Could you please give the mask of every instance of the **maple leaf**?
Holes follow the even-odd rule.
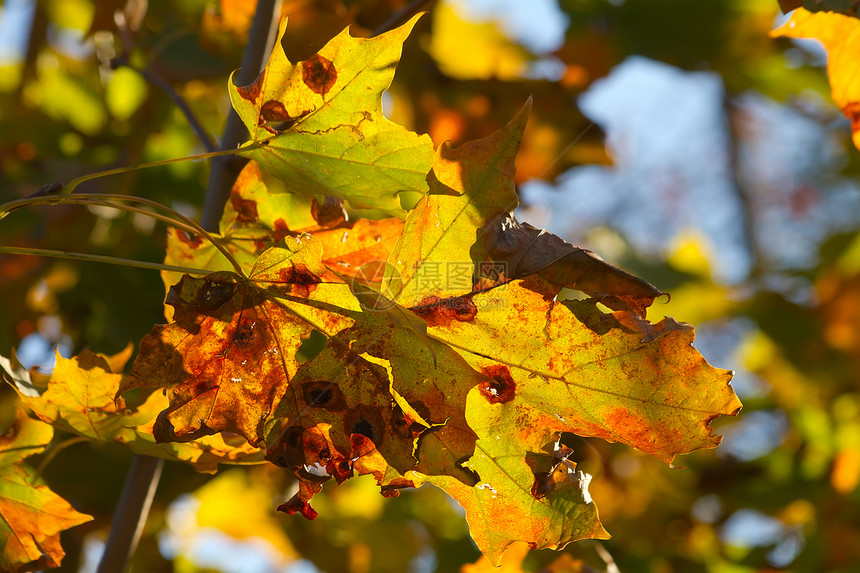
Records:
[[[112,371],[122,369],[131,354],[131,346],[113,357],[86,351],[68,360],[56,352],[56,363],[43,392],[36,391],[27,372],[12,369],[8,360],[4,362],[5,377],[16,390],[22,402],[40,419],[60,429],[95,441],[124,443],[136,453],[187,462],[198,471],[214,473],[220,463],[260,463],[263,453],[243,440],[231,439],[221,435],[206,437],[191,443],[155,443],[152,426],[158,413],[168,407],[167,397],[160,393],[153,393],[141,404],[133,408],[128,406],[122,398],[115,398],[123,376]]]
[[[157,441],[187,441],[226,430],[240,434],[255,445],[260,439],[262,423],[285,394],[298,366],[296,352],[313,328],[325,334],[333,334],[352,324],[348,314],[360,310],[346,283],[320,263],[321,247],[309,234],[284,241],[264,252],[257,260],[247,279],[223,270],[198,279],[186,276],[170,290],[166,302],[175,308],[174,323],[158,326],[141,341],[140,354],[117,394],[139,387],[166,387],[170,405],[158,415],[154,430]]]
[[[287,239],[260,255],[246,280],[226,271],[201,279],[183,278],[167,299],[176,308],[175,323],[157,329],[145,339],[125,389],[146,385],[167,388],[171,406],[159,415],[156,434],[160,440],[185,440],[222,430],[236,431],[255,443],[266,441],[268,459],[293,471],[300,479],[299,493],[279,509],[313,518],[310,500],[332,476],[340,482],[356,474],[373,474],[387,496],[402,488],[432,483],[446,490],[465,507],[472,534],[480,549],[495,563],[510,544],[520,540],[535,548],[559,548],[576,539],[607,537],[587,488],[591,477],[577,469],[557,440],[563,432],[622,442],[670,463],[676,455],[719,444],[708,425],[716,416],[736,413],[741,406],[730,386],[731,372],[712,368],[692,346],[693,328],[667,318],[654,325],[645,319],[646,310],[661,292],[651,285],[554,236],[517,222],[511,213],[518,203],[513,183],[515,157],[528,115],[528,103],[507,127],[486,138],[455,149],[442,145],[428,177],[429,192],[408,215],[400,238],[385,261],[381,292],[352,284],[322,263],[322,244],[305,236]],[[292,357],[311,327],[329,336],[322,353],[300,366]],[[564,288],[582,291],[583,300],[561,300]],[[270,210],[262,196],[253,201],[258,214]],[[248,205],[237,203],[233,225]]]
[[[59,567],[64,555],[60,542],[60,532],[91,520],[92,517],[78,512],[64,499],[40,483],[34,472],[22,463],[25,458],[43,451],[53,437],[53,429],[48,424],[29,419],[22,409],[18,409],[13,423],[0,438],[0,570],[13,572],[22,571],[33,571],[46,568]]]
[[[420,15],[402,26],[375,38],[354,38],[345,30],[309,59],[294,65],[287,58],[280,41],[286,31],[286,20],[282,21],[277,42],[266,68],[254,82],[247,86],[234,86],[231,78],[229,89],[233,106],[250,132],[251,140],[242,154],[257,161],[263,171],[273,174],[285,184],[290,192],[308,195],[328,195],[347,200],[355,209],[379,209],[391,215],[403,216],[399,194],[406,192],[425,193],[425,176],[432,162],[433,146],[428,135],[419,136],[388,120],[382,115],[381,95],[391,84],[403,43]]]
[[[459,448],[474,447],[475,453],[462,466],[479,476],[477,486],[448,475],[425,475],[418,469],[406,473],[407,482],[431,482],[445,489],[466,508],[472,534],[480,549],[496,562],[507,545],[519,539],[536,547],[561,547],[577,538],[606,536],[586,488],[589,477],[576,471],[575,464],[556,457],[552,448],[562,431],[623,442],[671,463],[675,455],[719,444],[707,426],[719,414],[735,414],[741,406],[728,383],[732,373],[712,368],[692,347],[693,328],[668,319],[652,325],[641,316],[660,290],[548,234],[526,231],[527,241],[508,211],[517,205],[513,187],[513,162],[526,120],[528,105],[504,130],[455,150],[442,145],[429,178],[431,191],[408,216],[402,238],[389,257],[390,268],[383,291],[426,321],[428,339],[446,343],[471,366],[460,370],[480,373],[484,380],[470,390],[464,416],[479,440]],[[564,285],[593,296],[585,300],[561,301],[556,298]],[[412,368],[432,371],[434,362],[413,352]],[[452,263],[459,265],[457,277],[438,275]],[[606,314],[597,307],[598,300],[621,310]],[[488,265],[496,274],[482,272]]]
[[[819,40],[824,46],[828,53],[827,69],[832,91],[833,101],[850,121],[855,146],[860,150],[860,64],[856,56],[860,47],[860,22],[857,18],[836,13],[824,12],[812,13],[803,8],[797,8],[791,15],[790,19],[777,29],[771,31],[771,37],[812,38]]]

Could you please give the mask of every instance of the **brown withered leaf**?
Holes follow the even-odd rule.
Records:
[[[298,367],[296,354],[303,340],[314,329],[331,335],[352,323],[345,315],[358,307],[346,284],[320,263],[321,246],[308,235],[282,242],[260,255],[247,280],[229,272],[218,272],[199,279],[186,276],[168,293],[167,303],[174,307],[174,323],[158,326],[142,340],[140,353],[128,378],[123,381],[118,394],[140,387],[165,388],[171,405],[159,414],[153,430],[157,441],[185,441],[222,431],[236,432],[255,445],[261,438],[261,424],[281,400]]]
[[[568,243],[555,235],[516,220],[510,212],[489,221],[482,231],[484,247],[490,260],[500,264],[508,279],[517,279],[537,274],[553,284],[578,290],[596,299],[613,310],[629,310],[640,316],[645,316],[646,310],[658,296],[665,294],[649,283],[604,261],[592,251]]]

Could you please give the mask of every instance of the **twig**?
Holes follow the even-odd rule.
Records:
[[[184,114],[190,126],[207,151],[212,152],[217,150],[217,145],[211,136],[204,128],[186,102],[173,88],[170,84],[156,72],[149,68],[140,69],[134,66],[124,57],[119,57],[111,60],[111,66],[115,68],[123,66],[137,72],[148,82],[156,86],[168,96]]]
[[[606,548],[598,541],[596,541],[594,546],[596,551],[601,558],[606,564],[606,569],[607,573],[621,573],[613,558]]]
[[[760,272],[761,266],[766,260],[756,236],[755,210],[751,194],[739,173],[740,156],[739,143],[741,136],[737,114],[741,112],[736,104],[726,96],[723,100],[723,108],[727,124],[727,131],[732,190],[736,194],[741,207],[739,213],[743,227],[745,243],[752,260],[750,275],[756,275]]]
[[[123,66],[137,72],[148,82],[159,88],[172,100],[183,113],[198,138],[209,152],[216,151],[217,147],[211,136],[203,127],[186,102],[163,77],[149,67],[142,69],[133,66],[128,59],[135,46],[134,36],[125,15],[122,11],[116,11],[114,17],[122,48],[121,55],[111,60],[110,65],[112,69]]]
[[[143,529],[159,480],[163,466],[163,459],[140,455],[136,455],[127,476],[103,555],[96,573],[123,573],[136,547]]]
[[[259,0],[249,33],[249,38],[243,56],[240,69],[235,76],[235,82],[239,85],[246,85],[251,83],[263,69],[267,54],[274,42],[277,31],[277,19],[274,15],[280,12],[280,0]],[[244,158],[233,156],[213,159],[205,197],[201,222],[202,227],[210,231],[217,231],[220,219],[236,177],[247,162]],[[247,137],[248,133],[237,113],[231,107],[220,143],[220,150],[234,149]]]

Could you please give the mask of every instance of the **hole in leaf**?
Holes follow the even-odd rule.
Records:
[[[314,328],[300,346],[296,353],[296,361],[301,364],[310,360],[317,356],[322,350],[327,340],[326,336]]]
[[[367,420],[362,418],[353,426],[352,433],[364,435],[365,436],[372,440],[374,439],[374,434],[372,426]]]

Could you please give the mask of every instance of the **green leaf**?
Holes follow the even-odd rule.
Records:
[[[390,85],[399,60],[403,42],[416,22],[418,15],[401,27],[373,38],[353,38],[346,29],[308,60],[293,64],[287,59],[280,41],[286,31],[286,19],[282,22],[277,42],[267,66],[258,78],[249,86],[228,86],[233,105],[252,137],[242,154],[258,162],[262,170],[279,178],[290,192],[305,195],[329,195],[348,201],[355,209],[378,209],[394,216],[403,216],[398,194],[405,192],[426,192],[425,176],[432,162],[433,147],[428,135],[419,136],[388,120],[382,114],[381,95]]]

